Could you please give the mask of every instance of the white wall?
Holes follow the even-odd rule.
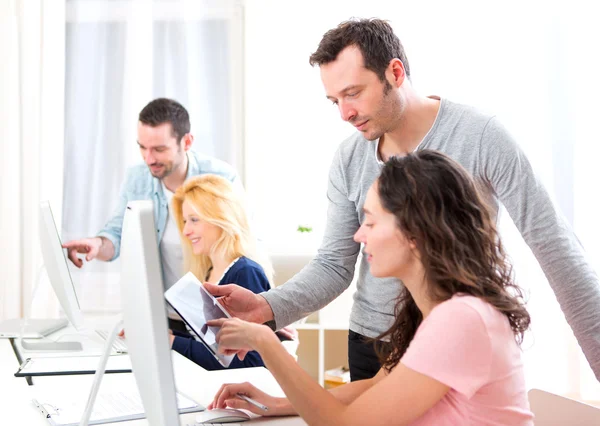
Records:
[[[326,28],[334,24],[335,20],[330,18],[320,22],[310,16],[314,10],[310,3],[302,3],[301,9],[290,12],[289,2],[269,1],[248,1],[246,9],[245,47],[246,61],[246,175],[247,189],[252,197],[266,233],[265,237],[271,245],[285,251],[282,240],[295,237],[297,225],[304,224],[315,227],[315,233],[321,232],[326,210],[326,197],[327,171],[334,152],[340,141],[352,131],[337,118],[336,111],[325,99],[318,71],[308,66],[308,59]],[[286,237],[276,242],[278,235]]]
[[[315,51],[324,32],[351,16],[384,18],[390,20],[406,48],[416,88],[424,94],[437,94],[459,102],[469,103],[499,114],[505,123],[522,140],[527,140],[526,152],[539,151],[533,162],[543,163],[551,160],[551,150],[543,149],[548,141],[543,111],[528,107],[521,99],[525,96],[543,98],[548,84],[542,73],[546,55],[541,41],[546,35],[547,20],[535,8],[502,2],[500,7],[489,8],[489,2],[458,2],[320,1],[310,0],[299,3],[269,0],[247,0],[245,26],[246,130],[247,189],[256,203],[268,242],[279,249],[288,250],[284,240],[295,236],[296,225],[305,223],[315,226],[315,241],[319,240],[325,218],[327,171],[334,152],[341,141],[353,132],[353,128],[340,119],[336,108],[326,101],[318,70],[309,66],[308,57]],[[512,125],[521,120],[526,113],[529,126]],[[525,31],[529,34],[526,40],[521,37]]]

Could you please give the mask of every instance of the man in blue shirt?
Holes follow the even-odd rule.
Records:
[[[229,180],[239,189],[243,191],[240,181],[234,168],[226,163],[190,150],[193,142],[188,111],[181,105],[172,99],[160,98],[152,101],[140,111],[137,132],[139,149],[145,164],[140,164],[129,169],[121,189],[117,205],[112,216],[97,236],[67,242],[62,246],[68,249],[69,259],[80,269],[84,262],[77,257],[77,253],[85,253],[86,262],[95,259],[110,262],[119,256],[124,213],[128,202],[134,200],[151,199],[154,204],[154,215],[157,231],[165,289],[171,286],[183,275],[182,267],[183,263],[180,238],[177,226],[169,212],[169,205],[174,192],[191,176],[206,174],[217,174]]]

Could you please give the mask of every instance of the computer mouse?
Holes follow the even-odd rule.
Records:
[[[244,412],[236,409],[214,409],[201,412],[196,416],[196,422],[200,424],[213,423],[226,423],[241,422],[245,421],[250,420],[250,416]]]

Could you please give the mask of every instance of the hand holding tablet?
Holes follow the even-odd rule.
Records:
[[[218,361],[225,367],[229,366],[235,355],[226,355],[218,353],[218,345],[216,341],[216,336],[220,327],[208,326],[207,322],[211,320],[223,318],[232,318],[229,314],[212,295],[208,293],[202,284],[195,276],[192,272],[188,272],[174,285],[164,293],[166,299],[169,304],[183,320],[189,328],[196,336],[196,340],[202,342]]]

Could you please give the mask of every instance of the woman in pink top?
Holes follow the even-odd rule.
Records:
[[[350,383],[329,391],[324,390],[305,373],[279,343],[268,327],[236,319],[218,320],[222,328],[218,336],[219,346],[233,352],[257,350],[288,398],[273,398],[249,384],[230,384],[222,386],[209,408],[243,408],[262,415],[301,415],[309,425],[533,425],[533,416],[529,409],[519,345],[530,322],[519,288],[515,285],[489,209],[477,190],[473,180],[459,164],[439,152],[422,150],[403,157],[390,159],[368,193],[364,207],[364,220],[354,239],[362,244],[373,275],[377,277],[398,277],[404,284],[397,302],[395,324],[375,340],[388,339],[390,343],[381,354],[383,368],[374,378]],[[263,411],[234,396],[243,393],[267,406],[269,411]]]

